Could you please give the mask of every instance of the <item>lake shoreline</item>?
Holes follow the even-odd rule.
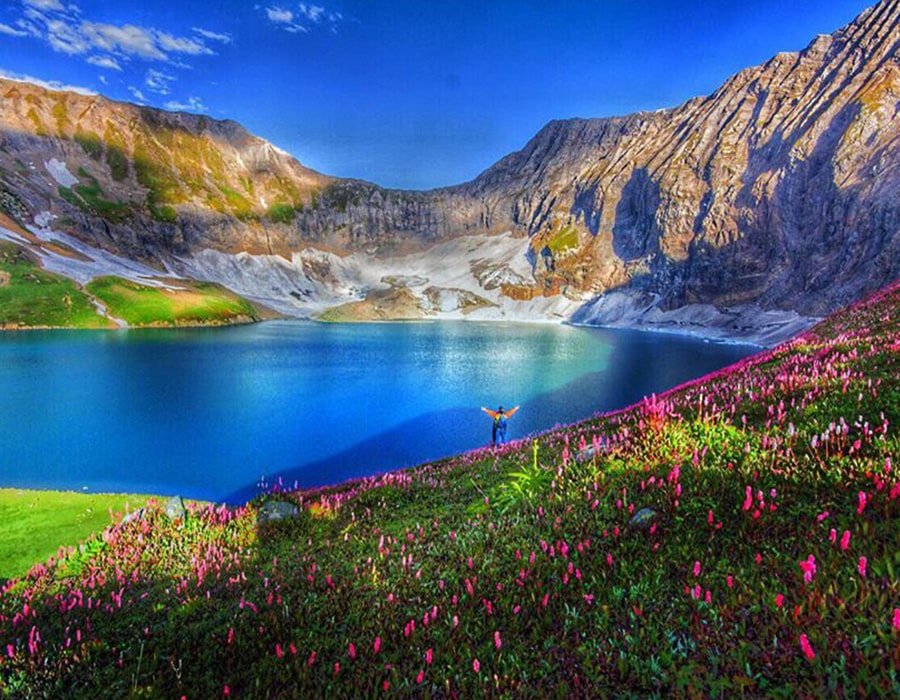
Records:
[[[313,316],[278,316],[271,318],[239,320],[226,322],[166,324],[148,324],[101,328],[83,328],[60,326],[0,326],[0,332],[55,331],[118,332],[124,331],[223,328],[260,324],[271,322],[299,322],[335,326],[407,325],[445,323],[508,324],[563,326],[591,329],[629,330],[688,338],[710,342],[738,345],[749,345],[763,349],[772,348],[795,337],[820,321],[820,318],[798,316],[783,332],[767,330],[765,326],[745,329],[740,332],[730,332],[712,324],[687,324],[676,321],[652,322],[633,319],[603,322],[573,320],[574,316],[569,318],[536,317],[532,318],[462,317],[435,317],[400,319],[326,320]]]

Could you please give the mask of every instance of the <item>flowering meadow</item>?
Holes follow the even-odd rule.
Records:
[[[13,697],[585,697],[610,695],[732,697],[900,696],[900,432],[900,283],[844,311],[779,347],[618,412],[599,416],[491,451],[487,448],[435,463],[328,488],[267,495],[299,506],[297,517],[258,525],[262,497],[238,509],[193,506],[184,518],[169,519],[159,504],[54,557],[0,590],[0,692]]]

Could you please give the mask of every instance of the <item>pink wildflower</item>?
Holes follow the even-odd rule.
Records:
[[[799,563],[800,568],[803,572],[804,581],[806,584],[810,584],[816,572],[815,555],[809,555],[808,559]]]
[[[733,576],[729,574],[729,575],[726,576],[726,583],[729,589],[733,588],[734,582]]]
[[[351,642],[350,644],[349,642],[348,653],[349,657],[351,660],[355,660],[357,655],[355,645]]]
[[[892,625],[894,629],[900,631],[900,608],[893,608],[893,614]]]
[[[846,551],[848,549],[851,537],[851,534],[849,530],[845,530],[842,535],[840,543],[840,547],[842,551]]]
[[[803,652],[807,659],[812,660],[815,658],[815,653],[810,643],[806,634],[801,634],[799,639],[801,648]]]
[[[473,670],[476,674],[480,673],[480,664],[479,659],[475,658],[472,665],[473,666]]]
[[[421,669],[416,678],[416,680],[417,684],[421,684],[424,680],[424,668],[422,671]]]
[[[425,653],[425,660],[427,665],[431,665],[433,661],[433,650],[432,648],[428,648]]]
[[[495,631],[494,634],[494,644],[496,649],[500,651],[502,644],[501,636],[499,631]]]
[[[695,561],[694,565],[693,566],[693,573],[694,577],[698,577],[700,575],[701,569],[701,565],[699,561]]]
[[[377,654],[379,653],[381,646],[381,640],[380,636],[376,636],[373,646],[374,653]]]
[[[778,594],[776,595],[775,600],[776,607],[780,608],[783,606],[784,598],[783,594]]]
[[[276,656],[278,659],[282,659],[284,655],[283,650],[280,643],[276,643],[275,648],[275,652]]]
[[[857,512],[860,516],[862,514],[866,506],[867,502],[867,494],[863,491],[858,492],[858,503]]]
[[[859,557],[858,568],[859,572],[862,577],[866,577],[867,565],[867,559],[864,555]]]

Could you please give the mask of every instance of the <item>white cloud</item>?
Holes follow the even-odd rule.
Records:
[[[306,17],[312,22],[319,23],[326,13],[325,8],[317,5],[308,5],[305,3],[300,3],[299,8],[300,13]]]
[[[64,11],[65,8],[59,0],[24,0],[25,4],[42,10],[55,11]]]
[[[152,60],[166,60],[166,54],[158,47],[152,32],[133,25],[118,26],[102,23],[84,22],[79,26],[92,47],[110,52],[119,51],[125,54],[133,55]]]
[[[25,6],[20,17],[14,22],[0,24],[0,33],[19,37],[27,35],[44,40],[56,51],[70,55],[87,56],[90,52],[100,51],[118,58],[135,57],[150,61],[175,62],[178,55],[195,56],[216,54],[206,42],[230,43],[231,36],[195,27],[193,36],[180,36],[170,31],[152,27],[145,27],[128,24],[121,25],[82,19],[78,7],[72,4],[65,6],[58,0],[23,0]]]
[[[165,73],[154,69],[149,69],[145,77],[145,86],[152,91],[162,95],[167,95],[170,91],[170,84],[175,80],[174,76]]]
[[[30,36],[37,38],[42,38],[42,34],[39,28],[33,23],[27,19],[21,18],[16,21],[16,26]]]
[[[292,11],[278,7],[272,7],[264,9],[269,20],[275,23],[290,23],[293,21],[294,15]]]
[[[148,100],[142,92],[142,91],[137,88],[133,86],[129,86],[128,89],[131,94],[136,101],[141,104],[145,104]]]
[[[89,50],[90,45],[87,39],[75,28],[71,26],[64,21],[55,19],[46,21],[47,33],[47,38],[52,48],[57,51],[71,55],[82,54]]]
[[[84,87],[65,84],[55,80],[47,81],[30,75],[17,73],[5,70],[0,67],[0,78],[12,81],[26,83],[34,84],[49,90],[58,91],[66,91],[73,92],[84,95],[97,95],[96,91]]]
[[[220,33],[198,27],[193,27],[192,31],[207,39],[225,44],[228,44],[232,42],[232,36],[227,33]]]
[[[199,112],[203,113],[208,111],[208,109],[198,97],[189,97],[186,102],[170,101],[166,102],[164,106],[167,110],[178,111]]]
[[[323,6],[302,2],[297,5],[297,11],[278,6],[262,7],[257,4],[256,9],[262,10],[273,25],[290,33],[305,33],[309,31],[309,25],[321,25],[330,27],[333,32],[337,24],[343,20],[343,15],[339,12],[330,11]]]
[[[193,55],[213,55],[213,51],[195,39],[175,37],[163,32],[158,32],[156,35],[159,46],[164,50],[168,51]]]
[[[86,59],[87,63],[103,68],[114,70],[121,71],[122,69],[118,62],[113,58],[108,56],[93,55]]]
[[[17,29],[4,23],[0,23],[0,33],[5,34],[11,36],[20,37],[27,36],[28,32],[21,29]]]

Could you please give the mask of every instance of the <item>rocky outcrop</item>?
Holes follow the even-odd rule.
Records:
[[[227,270],[233,277],[252,264],[270,283],[264,297],[288,288],[293,299],[306,299],[340,276],[316,263],[318,253],[370,255],[372,260],[418,253],[459,237],[507,232],[527,239],[528,271],[510,275],[508,264],[497,273],[488,259],[472,270],[482,286],[524,303],[557,296],[570,300],[592,299],[578,317],[585,322],[608,323],[612,312],[626,323],[738,325],[782,311],[818,317],[900,276],[900,63],[900,0],[883,0],[836,34],[819,36],[801,52],[784,53],[733,76],[712,95],[687,101],[676,108],[604,119],[569,119],[550,122],[521,150],[506,157],[467,184],[425,192],[404,192],[318,174],[233,122],[162,111],[0,80],[0,206],[17,219],[50,210],[61,228],[98,247],[165,268],[178,258],[180,269]],[[255,256],[213,266],[188,262],[208,253]],[[283,263],[304,252],[302,275],[286,280]],[[351,289],[348,298],[360,299],[369,289]]]
[[[724,306],[757,304],[764,309],[791,309],[818,316],[896,278],[900,272],[900,128],[899,1],[887,0],[864,12],[854,23],[830,36],[820,36],[800,53],[781,53],[765,64],[739,72],[709,97],[693,99],[674,109],[610,119],[578,119],[550,122],[524,149],[503,159],[464,188],[494,214],[493,225],[525,227],[542,262],[534,266],[538,284],[600,293],[623,288],[657,295],[663,312],[696,302]]]

